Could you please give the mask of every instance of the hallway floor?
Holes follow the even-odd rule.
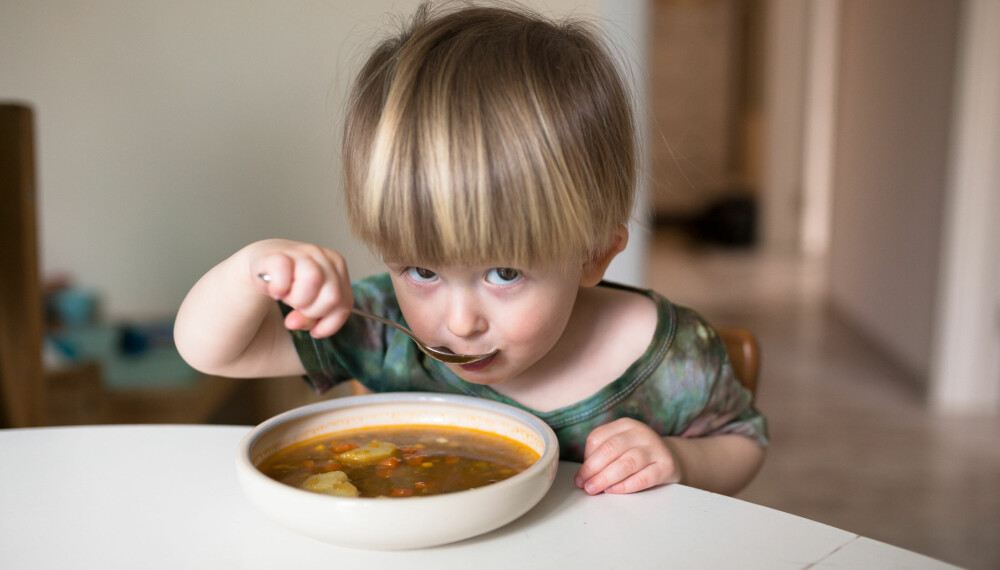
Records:
[[[772,442],[764,469],[739,498],[821,522],[970,569],[999,569],[1000,559],[1000,418],[942,417],[926,411],[917,382],[826,308],[821,268],[805,262],[744,251],[697,248],[666,232],[654,232],[649,285],[674,301],[694,307],[716,324],[747,327],[756,333],[762,346],[762,373],[757,395],[758,407],[768,416]]]

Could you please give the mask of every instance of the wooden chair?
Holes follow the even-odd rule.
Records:
[[[735,374],[742,384],[755,396],[760,364],[760,349],[756,337],[747,329],[728,327],[715,327],[726,348]]]
[[[100,369],[95,363],[84,363],[50,371],[45,370],[42,357],[44,330],[43,296],[38,261],[37,236],[37,217],[35,193],[34,120],[31,108],[17,104],[0,104],[0,427],[24,427],[95,422],[100,396]]]
[[[42,359],[43,311],[37,252],[33,118],[31,108],[19,105],[1,104],[0,109],[0,405],[0,424],[15,427],[43,425],[46,420],[46,395]]]
[[[730,327],[717,327],[716,329],[726,348],[732,367],[738,379],[754,396],[758,379],[760,362],[760,350],[759,345],[753,333],[746,329]],[[355,380],[350,380],[350,395],[361,395],[370,393],[364,386]]]

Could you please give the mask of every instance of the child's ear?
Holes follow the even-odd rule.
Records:
[[[619,225],[616,229],[607,247],[602,251],[596,254],[584,264],[581,278],[580,285],[585,287],[596,286],[602,280],[607,269],[611,262],[620,252],[624,250],[628,242],[628,231],[625,225]]]

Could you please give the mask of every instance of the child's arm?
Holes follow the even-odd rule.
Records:
[[[600,426],[592,431],[587,440],[584,461],[575,478],[576,484],[590,494],[605,493],[631,493],[662,484],[679,483],[722,494],[732,495],[748,484],[763,463],[764,449],[756,442],[742,435],[730,434],[692,438],[662,437],[642,422],[626,418]]]
[[[327,337],[338,331],[348,317],[354,299],[345,260],[334,251],[309,244],[279,240],[265,240],[247,246],[206,273],[195,285],[182,303],[175,322],[175,341],[182,356],[193,367],[208,374],[238,377],[265,377],[303,374],[303,370],[287,329],[309,330],[314,337]],[[284,319],[275,300],[280,300],[294,309]],[[267,282],[260,278],[262,273],[270,277]]]

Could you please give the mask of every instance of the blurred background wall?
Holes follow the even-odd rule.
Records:
[[[0,98],[27,103],[36,111],[41,261],[44,276],[64,275],[99,292],[107,318],[159,318],[173,314],[190,285],[207,269],[251,241],[274,236],[321,243],[345,253],[355,278],[379,271],[379,265],[350,236],[342,209],[339,133],[347,87],[368,47],[400,17],[410,14],[418,1],[309,1],[290,3],[250,0],[155,2],[100,0],[92,3],[1,1],[0,10]],[[636,21],[635,2],[542,0],[528,3],[547,13],[602,17],[602,11]],[[633,241],[634,259],[617,270],[629,280],[641,280],[642,235]],[[639,53],[633,33],[618,24],[611,32],[631,58]]]

